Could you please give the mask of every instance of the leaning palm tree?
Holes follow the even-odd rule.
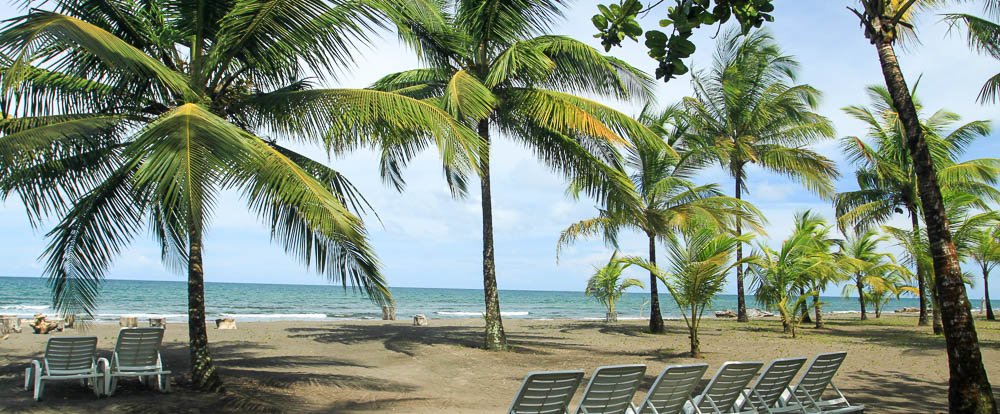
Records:
[[[905,268],[897,264],[894,256],[890,253],[881,251],[880,244],[888,240],[888,236],[880,235],[875,231],[870,229],[857,234],[848,234],[840,249],[841,259],[845,269],[853,280],[853,285],[849,284],[844,286],[844,294],[856,293],[858,297],[861,320],[868,320],[866,300],[868,296],[869,288],[882,292],[896,292],[893,281],[901,278],[895,276],[908,274]]]
[[[631,265],[626,261],[620,260],[616,251],[604,266],[595,268],[595,273],[588,281],[584,292],[586,296],[593,298],[607,308],[606,322],[613,323],[618,321],[615,305],[624,294],[627,289],[634,287],[645,288],[643,282],[633,278],[622,278],[624,271]]]
[[[365,43],[369,29],[385,24],[387,15],[410,7],[408,2],[382,2],[384,12],[367,3],[314,1],[201,3],[158,0],[139,2],[111,2],[96,0],[55,1],[51,11],[33,9],[8,21],[1,31],[3,119],[0,124],[0,195],[18,194],[35,224],[52,217],[58,219],[44,255],[55,306],[63,312],[93,312],[104,274],[134,239],[147,229],[162,248],[163,262],[172,269],[187,271],[192,384],[198,389],[218,390],[222,385],[210,358],[205,321],[203,242],[220,192],[236,191],[271,230],[272,239],[294,257],[332,281],[359,286],[377,304],[392,300],[359,214],[368,208],[351,184],[338,172],[284,146],[289,142],[326,143],[328,138],[348,134],[426,144],[435,142],[454,153],[452,168],[468,171],[477,141],[474,131],[458,124],[436,105],[403,96],[374,91],[319,88],[303,75],[333,73],[349,64],[355,45]]]
[[[575,223],[563,231],[558,242],[557,251],[581,237],[603,236],[606,243],[615,246],[621,231],[632,230],[642,233],[648,240],[648,262],[656,266],[656,243],[658,239],[669,244],[675,240],[670,236],[679,231],[687,231],[693,227],[708,226],[720,229],[730,229],[737,218],[749,223],[757,230],[761,229],[762,215],[749,203],[724,195],[715,184],[698,185],[691,181],[696,172],[705,165],[704,153],[698,148],[687,148],[684,139],[684,117],[677,106],[672,106],[661,112],[646,109],[640,118],[663,138],[667,145],[656,145],[640,140],[634,142],[627,148],[624,163],[608,169],[608,174],[625,185],[611,188],[602,196],[604,203],[599,208],[599,216]],[[660,309],[657,272],[650,270],[650,310],[649,331],[655,333],[664,333],[664,325]],[[571,186],[571,192],[578,194],[582,186]]]
[[[869,86],[868,93],[870,102],[869,106],[853,106],[843,109],[847,114],[868,125],[867,138],[846,137],[841,140],[842,147],[850,160],[858,166],[856,174],[859,190],[839,193],[834,201],[840,228],[856,227],[865,230],[884,223],[900,212],[907,214],[911,222],[911,231],[920,231],[922,205],[918,196],[918,182],[915,169],[905,144],[904,128],[887,88],[880,86]],[[927,144],[931,147],[932,159],[938,171],[938,183],[946,191],[967,193],[981,196],[983,200],[995,201],[1000,198],[1000,193],[994,188],[1000,168],[1000,159],[987,158],[958,162],[959,158],[975,139],[988,135],[991,130],[989,121],[976,121],[960,124],[960,115],[941,109],[921,120]],[[930,262],[916,261],[917,284],[920,291],[920,316],[918,323],[925,326],[928,322],[926,297],[930,294],[925,287],[933,276]],[[914,89],[912,94],[917,110],[923,109]]]
[[[624,184],[608,178],[606,162],[614,163],[614,145],[627,143],[626,139],[655,141],[656,137],[650,130],[631,118],[601,103],[575,95],[581,93],[616,99],[651,99],[653,81],[648,76],[620,60],[602,54],[584,43],[568,37],[544,34],[562,14],[564,2],[545,0],[465,0],[429,1],[421,13],[409,15],[399,31],[401,38],[417,52],[425,67],[389,75],[376,82],[372,89],[414,97],[438,104],[460,123],[476,130],[486,146],[478,160],[483,226],[483,277],[485,301],[485,348],[493,350],[507,349],[507,342],[502,323],[497,285],[493,231],[490,144],[499,136],[510,138],[533,150],[540,160],[563,176],[581,182],[589,195],[598,197],[609,187]],[[384,175],[397,185],[403,185],[400,168],[422,147],[404,144],[382,146]],[[446,169],[446,175],[455,193],[464,194],[465,180]]]
[[[748,170],[752,165],[783,175],[801,183],[809,190],[825,197],[832,196],[834,191],[832,181],[838,174],[833,161],[808,148],[809,144],[834,136],[832,122],[815,112],[820,93],[809,85],[795,84],[795,75],[798,65],[794,58],[783,53],[768,32],[759,29],[742,38],[740,30],[729,30],[718,43],[715,60],[711,71],[696,73],[693,80],[694,96],[684,100],[691,124],[690,133],[700,145],[713,149],[715,158],[735,181],[735,199],[741,199],[749,190],[747,183]],[[747,322],[742,263],[736,269],[739,321]],[[736,220],[735,233],[742,234],[742,221]],[[736,251],[737,263],[743,258],[741,244]]]

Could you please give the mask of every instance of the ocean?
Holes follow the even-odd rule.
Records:
[[[205,283],[206,312],[209,319],[229,316],[241,321],[291,320],[381,319],[381,309],[361,295],[338,286],[231,283]],[[96,322],[112,322],[125,315],[143,318],[155,316],[178,322],[186,320],[186,283],[181,281],[154,281],[108,280],[103,286],[98,308],[94,315]],[[603,318],[605,311],[601,305],[581,292],[510,290],[500,290],[503,318],[596,320]],[[483,310],[483,292],[473,289],[410,288],[392,288],[399,319],[405,319],[416,314],[423,314],[432,319],[481,317]],[[0,313],[29,317],[36,313],[55,314],[50,305],[50,292],[44,278],[0,277]],[[616,305],[620,319],[644,319],[649,316],[648,293],[630,291]],[[847,313],[857,312],[857,299],[831,296],[822,298],[824,312]],[[681,314],[670,295],[660,295],[661,311],[666,318],[680,318]],[[709,309],[716,310],[736,309],[736,295],[719,295]],[[885,308],[886,313],[902,307],[918,307],[916,298],[903,298],[889,303]],[[749,297],[748,307],[761,308]],[[1000,302],[993,301],[993,307],[1000,310]],[[978,307],[980,301],[974,301],[973,306]]]

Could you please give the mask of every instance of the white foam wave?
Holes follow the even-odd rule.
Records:
[[[4,305],[0,307],[0,309],[7,310],[42,310],[49,309],[49,305]]]
[[[433,313],[438,315],[453,316],[476,316],[478,317],[483,315],[483,312],[452,311],[437,311]],[[501,316],[526,316],[530,313],[526,311],[501,311]]]
[[[140,319],[151,318],[156,318],[179,319],[185,318],[189,315],[183,314],[166,314],[144,313],[123,313],[119,314],[115,313],[104,313],[102,314],[97,314],[94,316],[98,319],[117,319],[121,317],[135,317]]]
[[[225,317],[252,319],[326,319],[327,315],[322,313],[298,314],[240,314],[222,313],[221,315]]]

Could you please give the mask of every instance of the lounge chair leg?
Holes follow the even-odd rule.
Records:
[[[43,391],[44,383],[41,378],[41,375],[36,375],[34,379],[34,401],[40,401],[42,396]]]
[[[31,385],[32,379],[32,370],[30,367],[25,369],[25,377],[24,388],[25,390],[29,390]]]

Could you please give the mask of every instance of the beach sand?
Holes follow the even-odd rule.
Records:
[[[505,320],[505,325],[513,350],[509,352],[488,352],[477,348],[481,341],[482,319],[430,321],[430,327],[412,327],[409,321],[240,322],[238,331],[210,330],[211,352],[228,388],[226,394],[195,393],[186,388],[188,363],[186,324],[172,324],[167,327],[164,356],[167,366],[174,371],[172,394],[160,394],[143,388],[133,381],[125,383],[113,397],[98,399],[74,382],[47,384],[43,402],[35,403],[23,388],[23,368],[41,354],[48,335],[15,334],[0,342],[0,412],[116,412],[211,413],[215,412],[460,413],[501,413],[507,408],[527,371],[582,369],[589,373],[601,365],[642,363],[649,367],[635,402],[639,402],[654,378],[667,365],[697,361],[686,356],[688,341],[682,321],[668,321],[668,335],[643,334],[644,321],[624,321],[616,325],[579,321]],[[782,334],[777,320],[757,320],[747,325],[706,318],[701,335],[704,362],[710,363],[708,377],[726,360],[763,360],[845,350],[850,354],[834,381],[853,402],[866,404],[870,413],[922,413],[946,410],[948,369],[943,338],[932,336],[929,327],[915,328],[915,318],[889,316],[863,324],[846,316],[827,320],[827,330],[803,329],[796,340]],[[1000,323],[977,322],[985,362],[995,386],[1000,383]],[[98,336],[100,355],[107,356],[114,345],[117,325],[92,325],[86,333]],[[81,335],[81,331],[69,330],[54,335]]]

